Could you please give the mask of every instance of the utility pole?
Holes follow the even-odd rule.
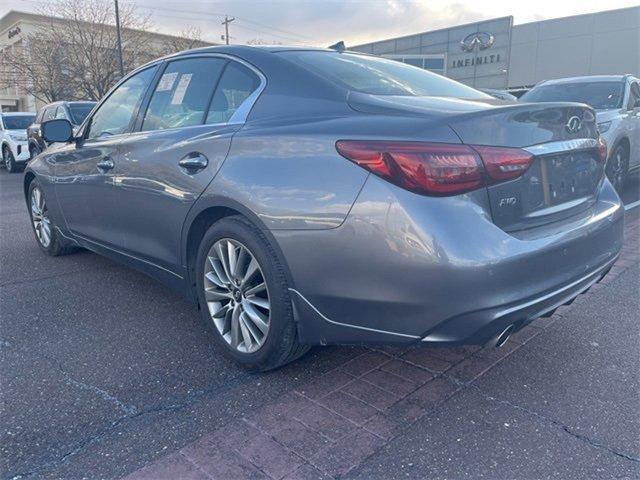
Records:
[[[119,11],[118,0],[115,0],[115,14],[116,20],[117,40],[118,54],[120,74],[121,74],[121,78],[124,77],[123,52],[122,54],[121,28],[120,25]]]
[[[229,45],[229,24],[236,19],[233,17],[229,18],[228,16],[225,16],[225,20],[221,24],[225,26],[225,40],[227,45]]]

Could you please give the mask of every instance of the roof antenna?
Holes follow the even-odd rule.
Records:
[[[336,50],[337,52],[341,53],[345,51],[346,49],[346,45],[345,47],[344,41],[340,41],[328,47],[330,49]]]

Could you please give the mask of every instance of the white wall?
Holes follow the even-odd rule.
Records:
[[[623,74],[628,73],[640,75],[640,7],[629,8],[513,26],[512,41],[508,83],[510,87],[532,85],[540,81],[549,79],[597,74]]]

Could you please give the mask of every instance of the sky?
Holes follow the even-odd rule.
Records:
[[[178,34],[192,28],[199,28],[203,40],[219,43],[224,30],[221,22],[226,14],[237,19],[230,24],[231,43],[245,43],[252,40],[265,43],[300,44],[325,46],[343,40],[348,46],[498,17],[512,15],[516,24],[618,8],[640,5],[640,0],[610,0],[606,2],[591,0],[482,0],[478,1],[408,0],[188,0],[120,0],[121,3],[133,3],[141,14],[149,16],[157,32]],[[0,17],[10,10],[35,11],[47,0],[0,0]]]

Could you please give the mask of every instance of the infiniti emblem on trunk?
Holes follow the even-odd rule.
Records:
[[[582,125],[582,121],[579,117],[575,116],[571,116],[573,117],[570,117],[566,125],[565,126],[568,132],[571,133],[576,133],[581,129]]]

